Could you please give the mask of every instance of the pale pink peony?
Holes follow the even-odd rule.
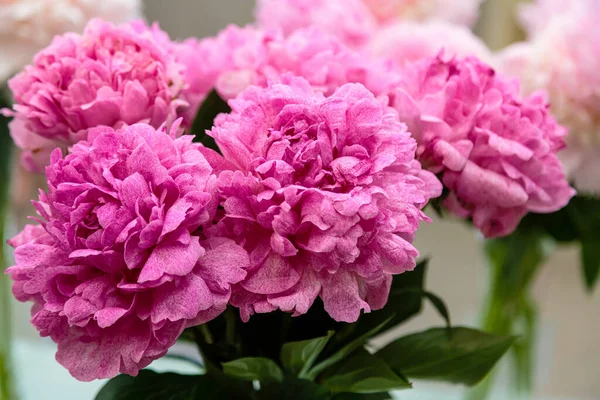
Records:
[[[335,35],[347,45],[354,47],[361,47],[365,45],[380,27],[392,23],[404,21],[415,21],[444,20],[451,23],[466,25],[472,25],[478,17],[478,10],[482,0],[324,0],[258,0],[256,15],[259,26],[270,29],[282,29],[287,36],[301,28],[315,26]]]
[[[497,75],[492,69],[475,58],[445,60],[441,56],[406,67],[402,76],[403,80],[390,91],[391,104],[398,110],[401,120],[405,121],[419,144],[417,155],[425,167],[442,176],[442,180],[449,193],[444,205],[453,213],[464,218],[472,218],[474,224],[487,237],[497,237],[511,234],[527,212],[550,213],[564,207],[575,193],[569,186],[556,152],[563,148],[566,130],[558,124],[550,114],[544,97],[538,94],[523,100],[519,95],[518,83]]]
[[[207,151],[191,141],[191,136],[174,139],[175,126],[170,135],[147,124],[136,124],[118,131],[105,127],[91,129],[87,141],[78,142],[64,159],[59,148],[52,155],[50,166],[46,169],[49,191],[41,194],[36,206],[42,225],[31,225],[9,242],[15,249],[16,265],[7,270],[14,281],[13,293],[21,301],[33,301],[32,322],[42,336],[50,336],[58,345],[57,360],[78,379],[85,381],[116,376],[119,372],[134,375],[152,361],[164,355],[186,327],[203,323],[217,316],[226,308],[231,292],[231,286],[244,278],[249,261],[247,253],[230,239],[201,237],[200,228],[213,220],[217,207],[217,179],[202,153]]]
[[[68,34],[55,38],[52,44],[37,55],[34,63],[8,82],[15,99],[14,112],[15,120],[11,127],[11,133],[16,142],[26,151],[25,157],[33,158],[49,152],[56,147],[66,147],[86,138],[88,129],[101,125],[119,127],[140,122],[146,122],[157,128],[167,121],[173,122],[181,108],[185,108],[187,104],[179,95],[185,86],[183,79],[184,66],[177,63],[167,35],[156,26],[149,27],[140,21],[118,26],[99,20],[93,20],[87,25],[84,35]],[[28,165],[32,169],[39,165]]]
[[[412,20],[423,21],[433,19],[441,19],[455,24],[466,25],[471,25],[475,22],[479,15],[479,8],[484,0],[362,0],[369,8],[373,14],[377,16],[378,20],[382,22],[393,22],[399,20]]]
[[[598,2],[595,0],[535,0],[533,1],[519,5],[519,18],[524,28],[530,36],[534,36],[542,32],[548,27],[560,20],[570,19],[577,15],[582,16],[588,8]]]
[[[316,27],[335,35],[346,44],[350,46],[359,46],[365,43],[374,32],[377,27],[376,18],[362,0],[257,0],[256,18],[260,27],[270,29],[282,29],[286,36],[301,28]]]
[[[416,144],[393,110],[385,106],[360,84],[345,84],[328,98],[303,79],[286,75],[281,82],[265,88],[252,87],[230,103],[232,114],[219,116],[211,133],[226,159],[234,163],[238,170],[222,172],[219,178],[219,188],[224,210],[222,218],[210,233],[231,237],[248,250],[251,262],[246,279],[234,289],[231,304],[239,308],[243,319],[248,320],[253,313],[265,313],[278,309],[298,315],[306,313],[318,296],[323,300],[325,309],[336,321],[355,322],[362,311],[381,309],[387,301],[392,276],[412,270],[419,252],[410,244],[420,222],[428,218],[420,211],[430,199],[441,194],[441,185],[434,175],[422,169],[415,157]]]
[[[414,22],[407,21],[390,25],[378,31],[366,47],[367,51],[374,57],[381,57],[393,60],[400,66],[405,64],[438,55],[443,48],[446,56],[474,56],[489,63],[493,58],[491,52],[483,42],[467,27],[456,25],[443,21]]]
[[[569,177],[577,189],[583,192],[600,195],[600,156],[600,57],[600,32],[597,28],[597,22],[600,18],[600,2],[573,2],[568,10],[554,16],[541,30],[537,31],[530,42],[515,44],[504,51],[501,55],[503,71],[521,79],[523,92],[527,94],[542,89],[548,92],[552,111],[560,123],[568,127],[570,132],[566,139],[567,149],[560,153]]]
[[[0,83],[4,81],[32,60],[33,56],[41,49],[50,44],[54,36],[68,32],[81,32],[88,21],[93,18],[101,18],[116,23],[122,23],[141,17],[141,0],[135,0],[20,0],[0,0],[0,49]]]
[[[357,82],[377,87],[377,82],[385,79],[386,71],[382,65],[365,57],[344,45],[338,38],[317,28],[300,29],[286,38],[278,30],[266,31],[249,26],[242,28],[231,25],[216,37],[200,40],[190,39],[177,46],[177,57],[187,66],[186,77],[189,87],[184,94],[191,104],[188,119],[193,117],[201,102],[209,91],[215,88],[221,97],[226,100],[234,98],[250,86],[255,85],[266,87],[269,82],[278,81],[282,74],[289,73],[305,78],[318,90],[330,95],[340,86],[349,82]]]

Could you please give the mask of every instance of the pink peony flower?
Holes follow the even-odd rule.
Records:
[[[217,316],[227,307],[232,285],[244,279],[249,262],[247,253],[230,239],[202,237],[200,228],[213,220],[217,207],[217,180],[199,145],[191,143],[191,136],[174,139],[175,126],[169,135],[146,124],[136,124],[118,131],[105,127],[90,130],[88,140],[77,143],[64,159],[59,148],[53,152],[50,165],[46,170],[49,190],[47,194],[42,192],[36,205],[41,225],[30,226],[9,242],[15,249],[16,265],[7,270],[14,281],[13,293],[21,301],[33,301],[32,322],[42,336],[50,336],[58,345],[57,360],[78,379],[85,381],[116,376],[119,372],[134,375],[152,361],[164,355],[186,327],[203,323]]]
[[[452,24],[443,21],[415,22],[409,21],[390,25],[380,30],[374,35],[367,48],[371,56],[382,57],[394,60],[399,65],[404,65],[408,63],[436,56],[443,49],[445,54],[451,56],[474,56],[487,62],[492,61],[492,54],[485,44],[466,27]]]
[[[600,33],[597,28],[597,22],[600,17],[600,2],[574,2],[568,10],[556,15],[528,42],[516,44],[505,50],[501,55],[503,72],[516,76],[521,80],[524,93],[530,93],[542,89],[548,92],[552,111],[560,123],[568,127],[570,132],[566,139],[567,149],[560,154],[570,179],[578,190],[592,194],[600,194],[600,176],[598,172],[600,165],[600,78]]]
[[[39,50],[50,44],[54,36],[67,32],[82,32],[87,21],[93,18],[101,18],[116,23],[123,23],[141,16],[141,0],[104,0],[100,1],[84,0],[0,0],[0,47],[2,51],[0,55],[0,82],[4,82],[11,75],[28,63]]]
[[[236,97],[251,85],[266,87],[270,81],[278,81],[282,74],[289,73],[306,78],[318,90],[330,95],[340,86],[349,82],[358,82],[376,86],[375,79],[382,80],[386,73],[383,67],[363,57],[359,53],[344,46],[339,39],[316,28],[301,29],[284,38],[278,31],[265,31],[251,27],[229,26],[216,37],[202,40],[190,39],[177,47],[178,58],[186,65],[186,80],[190,85],[184,95],[192,105],[188,118],[192,118],[200,104],[210,90],[216,88],[221,97],[227,100]],[[374,79],[372,83],[367,79]]]
[[[392,275],[412,270],[419,252],[410,244],[421,220],[428,220],[421,210],[429,199],[441,195],[441,185],[434,175],[421,169],[421,165],[414,159],[416,144],[393,110],[385,106],[360,84],[345,84],[328,98],[303,79],[286,75],[282,81],[266,88],[252,87],[230,103],[232,114],[218,116],[212,134],[224,155],[239,170],[222,172],[219,178],[219,188],[225,213],[209,235],[227,236],[242,244],[249,253],[251,262],[246,279],[236,286],[230,304],[240,308],[242,318],[247,321],[253,313],[264,313],[278,309],[298,315],[306,313],[318,295],[323,300],[326,311],[337,321],[355,322],[360,313],[382,308],[387,301]]]
[[[287,36],[301,28],[314,26],[333,34],[349,46],[359,46],[365,43],[374,32],[377,26],[377,22],[374,16],[362,0],[257,0],[256,18],[260,27],[271,29],[282,29]]]
[[[464,218],[472,218],[474,224],[487,238],[509,235],[527,212],[549,213],[564,207],[575,193],[569,186],[556,152],[564,147],[563,138],[566,132],[549,113],[544,96],[537,95],[524,99],[520,98],[517,83],[496,75],[493,69],[474,58],[445,60],[438,57],[408,66],[403,75],[403,81],[395,86],[391,92],[391,103],[398,110],[401,120],[407,121],[410,129],[419,144],[417,154],[423,164],[432,171],[441,175],[445,186],[450,192],[444,203],[450,211]]]
[[[66,147],[86,138],[88,129],[101,125],[119,127],[140,122],[146,122],[157,128],[166,121],[174,122],[179,108],[187,106],[179,96],[184,86],[182,75],[184,67],[176,62],[167,35],[156,26],[150,28],[140,21],[118,26],[99,20],[93,20],[88,25],[83,35],[72,34],[56,37],[52,44],[36,56],[34,65],[29,66],[9,82],[15,101],[14,112],[15,120],[11,128],[12,137],[27,151],[26,158],[34,158],[36,154],[48,153],[57,146]],[[39,147],[41,141],[45,147]]]

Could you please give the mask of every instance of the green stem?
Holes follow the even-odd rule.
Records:
[[[502,239],[489,240],[486,244],[486,254],[492,270],[490,276],[489,297],[482,312],[482,321],[481,326],[484,331],[501,335],[516,335],[520,338],[513,351],[514,371],[517,378],[514,386],[518,396],[530,394],[532,387],[533,365],[536,324],[534,303],[530,293],[534,280],[548,253],[549,248],[545,244],[545,236],[533,228],[521,227],[510,236]],[[491,373],[484,381],[468,394],[467,400],[483,400],[488,398],[494,383],[494,373]]]
[[[14,400],[16,397],[13,384],[11,365],[11,350],[12,326],[10,284],[10,280],[4,273],[7,267],[6,256],[4,249],[6,219],[8,208],[8,193],[10,185],[11,152],[12,144],[8,131],[8,119],[0,116],[0,400]],[[0,109],[7,105],[0,94]]]

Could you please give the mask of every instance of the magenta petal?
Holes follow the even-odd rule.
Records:
[[[253,293],[262,294],[273,294],[283,292],[294,286],[300,280],[300,274],[287,262],[285,258],[273,253],[271,253],[262,266],[257,271],[250,274],[242,284],[245,289]]]
[[[322,287],[321,297],[323,301],[325,309],[331,317],[337,321],[342,322],[352,323],[357,321],[362,310],[369,313],[371,310],[369,304],[362,299],[359,293],[359,288],[356,277],[350,273],[339,271],[337,273],[325,276],[321,279]]]
[[[199,242],[199,238],[192,236],[189,244],[183,244],[179,242],[175,242],[165,241],[165,243],[159,244],[150,254],[138,278],[138,283],[144,283],[160,279],[165,274],[177,276],[184,276],[189,274],[194,268],[199,258],[205,253]]]
[[[193,273],[182,279],[176,284],[170,283],[161,286],[161,288],[155,291],[153,295],[153,306],[151,316],[153,323],[159,323],[165,320],[173,321],[186,320],[191,320],[197,317],[199,313],[208,309],[213,306],[213,296],[203,279]]]

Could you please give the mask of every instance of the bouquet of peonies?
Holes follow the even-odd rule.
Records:
[[[566,130],[551,114],[544,94],[521,95],[519,82],[493,69],[491,51],[462,24],[473,22],[480,1],[408,0],[259,0],[256,25],[230,26],[213,38],[174,41],[158,27],[138,20],[120,25],[93,18],[82,32],[59,35],[8,83],[15,103],[2,111],[11,120],[9,133],[22,152],[22,164],[32,171],[45,172],[47,188],[34,203],[38,216],[8,243],[15,249],[15,264],[7,270],[17,300],[32,303],[32,325],[58,345],[56,359],[78,380],[110,379],[96,399],[387,399],[391,391],[410,388],[412,378],[473,385],[481,381],[515,341],[510,331],[501,336],[452,325],[444,302],[424,287],[426,263],[412,243],[421,222],[431,222],[424,209],[451,214],[472,224],[488,239],[521,234],[527,221],[562,210],[574,195],[557,154],[565,145]],[[178,340],[196,344],[202,356],[198,376],[160,374],[144,369],[167,353]],[[447,323],[440,327],[403,337],[379,348],[370,341],[420,313],[424,300],[432,303]]]

